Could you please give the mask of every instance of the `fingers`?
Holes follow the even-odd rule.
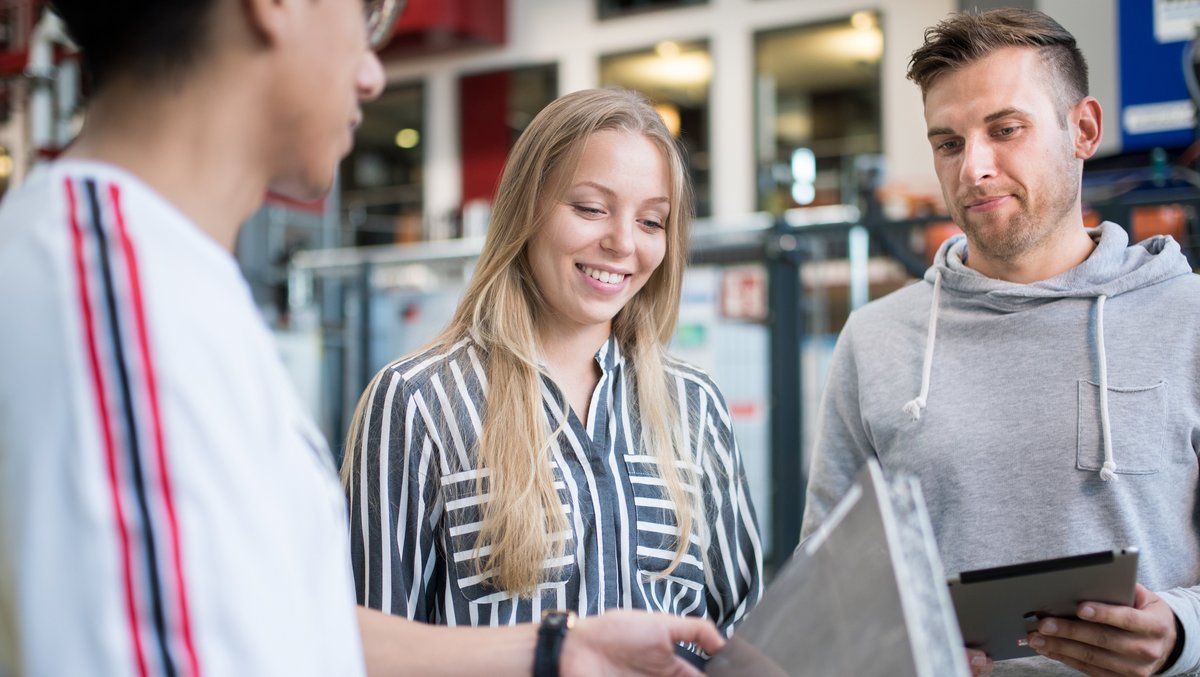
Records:
[[[1042,646],[1047,646],[1052,650],[1059,646],[1074,644],[1099,651],[1121,653],[1127,653],[1136,639],[1127,633],[1116,631],[1110,627],[1096,623],[1082,622],[1073,622],[1069,620],[1054,618],[1047,618],[1038,623],[1038,632],[1030,635],[1030,646],[1037,650]],[[1076,654],[1085,649],[1078,649],[1072,655]]]
[[[1129,661],[1143,662],[1152,661],[1158,657],[1157,644],[1143,636],[1117,630],[1097,623],[1073,622],[1062,619],[1045,619],[1039,625],[1039,631],[1030,636],[1030,646],[1039,651],[1044,650],[1061,653],[1100,665],[1107,664],[1114,668]]]
[[[1081,602],[1076,611],[1080,619],[1095,624],[1110,626],[1135,634],[1154,636],[1165,636],[1169,631],[1168,624],[1161,614],[1153,614],[1153,607],[1161,601],[1157,595],[1138,584],[1135,590],[1135,599],[1134,606],[1113,605],[1095,602]]]
[[[1034,633],[1030,635],[1029,646],[1042,655],[1063,663],[1089,675],[1132,674],[1129,670],[1133,667],[1132,663],[1113,652],[1091,644]]]
[[[1155,618],[1147,614],[1142,610],[1131,607],[1110,605],[1090,602],[1080,603],[1076,613],[1081,620],[1085,621],[1084,626],[1097,626],[1097,628],[1114,628],[1136,634],[1157,634],[1165,632],[1165,627],[1161,627]]]
[[[1150,675],[1159,667],[1173,642],[1173,636],[1160,632],[1133,632],[1121,629],[1117,624],[1127,627],[1156,629],[1168,625],[1173,633],[1173,616],[1168,613],[1164,616],[1161,603],[1143,610],[1086,603],[1080,607],[1080,613],[1098,619],[1109,620],[1111,624],[1055,618],[1047,618],[1040,622],[1037,631],[1029,636],[1029,645],[1040,654],[1064,663],[1090,675]]]
[[[1063,630],[1052,634],[1104,647],[1120,655],[1122,660],[1138,668],[1133,674],[1150,674],[1162,666],[1177,641],[1174,611],[1157,595],[1138,584],[1135,590],[1135,607],[1124,607],[1087,602],[1080,605],[1077,613],[1085,620],[1077,623],[1059,623]]]
[[[706,653],[711,654],[715,653],[725,645],[725,639],[713,624],[709,621],[693,617],[674,617],[668,627],[668,631],[672,641],[676,643],[694,643],[701,647]]]
[[[991,673],[994,668],[994,662],[986,653],[981,650],[975,649],[966,649],[967,662],[973,677],[980,677]]]
[[[1147,606],[1143,608],[1128,607],[1089,602],[1081,603],[1077,610],[1080,620],[1046,618],[1039,623],[1038,632],[1047,636],[1065,638],[1120,653],[1138,655],[1147,651],[1142,644],[1160,644],[1174,636],[1174,616],[1169,607],[1152,593],[1148,593]]]
[[[1133,606],[1138,609],[1144,609],[1158,597],[1138,582],[1135,587],[1135,598]]]

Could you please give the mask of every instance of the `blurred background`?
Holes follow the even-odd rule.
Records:
[[[925,29],[953,10],[1013,5],[1043,9],[1076,35],[1091,66],[1091,90],[1105,108],[1105,134],[1101,152],[1086,165],[1084,195],[1089,223],[1116,220],[1138,239],[1165,232],[1180,241],[1196,267],[1199,248],[1195,49],[1200,3],[1190,0],[1037,0],[1006,2],[924,0],[407,0],[382,56],[389,85],[379,100],[366,105],[354,152],[342,162],[335,190],[322,202],[301,204],[271,198],[242,230],[237,256],[299,390],[339,456],[349,413],[366,382],[385,363],[426,343],[447,322],[479,251],[500,171],[513,141],[542,107],[562,93],[613,84],[640,90],[650,97],[687,152],[698,213],[674,353],[710,371],[730,403],[771,563],[784,560],[797,542],[814,417],[831,349],[850,311],[919,277],[941,241],[958,231],[945,217],[927,143],[919,90],[904,78],[909,57]],[[53,157],[74,138],[83,116],[77,57],[53,21],[42,21],[39,0],[1,0],[0,5],[0,192],[19,182],[34,164]]]

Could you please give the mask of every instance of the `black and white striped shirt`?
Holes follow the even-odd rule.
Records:
[[[562,559],[545,563],[546,575],[531,599],[493,588],[475,570],[472,555],[480,523],[480,497],[476,496],[476,445],[481,432],[487,386],[486,354],[468,339],[448,348],[433,349],[387,366],[371,392],[349,497],[353,566],[358,603],[416,620],[454,625],[502,625],[538,619],[543,608],[574,609],[579,615],[594,615],[608,609],[628,608],[711,618],[727,635],[762,595],[761,544],[728,408],[713,382],[702,371],[672,359],[666,364],[678,396],[680,424],[688,433],[688,456],[702,483],[705,511],[697,517],[685,558],[668,577],[657,576],[674,557],[675,515],[653,457],[642,452],[637,414],[630,406],[630,368],[613,337],[595,355],[603,374],[592,396],[586,429],[568,407],[560,390],[549,378],[542,377],[544,412],[553,431],[567,414],[569,422],[551,446],[553,474],[569,527]]]

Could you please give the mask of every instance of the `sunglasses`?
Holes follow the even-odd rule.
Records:
[[[392,35],[396,20],[406,4],[406,0],[365,0],[365,11],[369,45],[371,49],[378,49],[384,46]]]

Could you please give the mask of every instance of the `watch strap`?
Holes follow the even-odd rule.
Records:
[[[548,610],[543,613],[541,624],[539,628],[535,652],[533,671],[533,677],[559,677],[559,667],[563,645],[568,629],[573,625],[574,617],[573,612],[558,610]]]

